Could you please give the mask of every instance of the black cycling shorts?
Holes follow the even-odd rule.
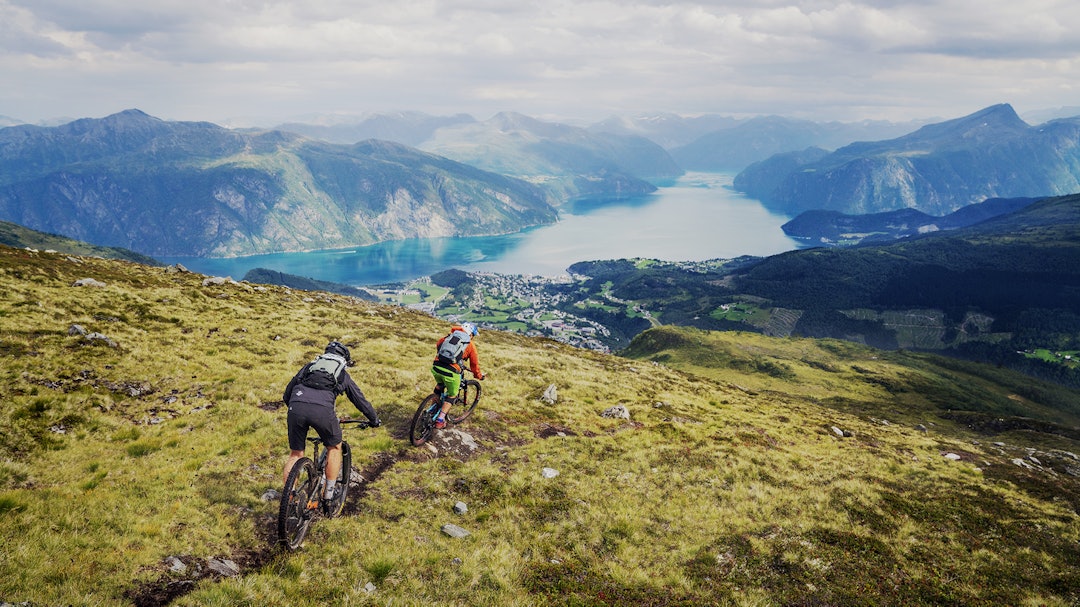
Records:
[[[334,408],[303,402],[297,402],[289,405],[287,417],[288,439],[290,449],[296,451],[304,451],[309,428],[314,429],[327,447],[334,447],[342,442],[342,431]]]

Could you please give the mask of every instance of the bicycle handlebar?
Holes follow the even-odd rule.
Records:
[[[353,419],[339,419],[339,423],[343,424],[354,424],[363,429],[371,427],[371,423],[369,420]]]

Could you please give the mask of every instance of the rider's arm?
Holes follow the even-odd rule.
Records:
[[[298,382],[303,372],[303,367],[290,381],[286,386],[282,400],[288,405],[293,390]]]
[[[475,377],[480,378],[483,376],[480,367],[477,348],[472,342],[470,342],[463,353],[462,359],[469,359],[470,370]]]
[[[372,404],[366,398],[356,383],[347,372],[342,372],[342,385],[348,398],[357,408],[361,412],[366,416],[368,420],[374,424],[378,423],[378,417]]]

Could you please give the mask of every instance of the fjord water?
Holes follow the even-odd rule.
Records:
[[[248,270],[259,267],[314,279],[352,285],[373,285],[405,281],[451,268],[509,274],[562,275],[571,264],[582,261],[641,257],[669,261],[696,261],[745,255],[766,256],[799,248],[799,243],[785,235],[780,227],[791,218],[768,211],[759,202],[731,190],[732,174],[691,173],[649,195],[616,202],[579,201],[560,209],[560,222],[513,234],[487,237],[412,239],[346,249],[219,259],[196,258],[160,258],[164,263],[181,263],[189,269],[203,274],[241,278]]]

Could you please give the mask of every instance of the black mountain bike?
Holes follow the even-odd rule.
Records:
[[[411,443],[415,446],[421,446],[432,437],[436,428],[436,420],[445,399],[442,392],[433,392],[421,402],[411,422],[409,435]],[[462,379],[457,401],[446,414],[446,422],[453,424],[460,423],[470,416],[476,407],[481,395],[481,386],[479,381],[475,379],[465,379],[462,370]]]
[[[312,521],[319,516],[334,518],[343,511],[348,492],[352,469],[351,452],[348,442],[342,441],[342,463],[333,498],[328,501],[322,500],[327,452],[320,437],[316,436],[306,439],[315,446],[312,458],[303,457],[297,461],[289,473],[281,496],[277,525],[279,542],[289,550],[296,550],[301,546]],[[352,424],[362,428],[370,428],[370,422],[363,420],[341,420],[341,425]]]

